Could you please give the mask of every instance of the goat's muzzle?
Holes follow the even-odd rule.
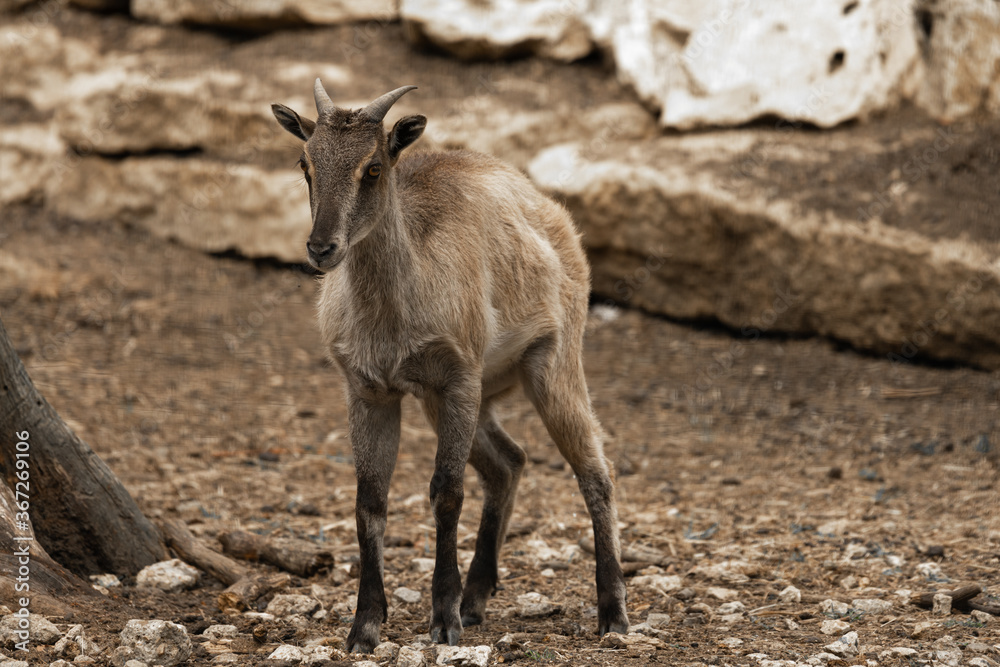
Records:
[[[337,250],[338,246],[336,243],[322,244],[307,242],[307,248],[309,263],[315,268],[321,270],[328,270],[334,267],[339,261]]]

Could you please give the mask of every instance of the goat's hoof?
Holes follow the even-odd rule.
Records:
[[[463,628],[482,624],[484,620],[483,616],[479,614],[471,612],[468,612],[462,615],[461,620]]]
[[[461,628],[448,628],[447,630],[443,627],[436,627],[431,629],[430,634],[432,642],[436,644],[441,644],[447,642],[448,645],[457,646],[462,632]]]
[[[628,618],[623,609],[615,609],[599,613],[599,620],[598,627],[599,635],[603,637],[606,634],[610,632],[622,634],[628,634],[629,628],[629,623]]]
[[[349,653],[371,654],[376,646],[379,642],[379,637],[377,628],[372,634],[371,630],[359,629],[356,624],[352,629],[346,641],[346,647]]]

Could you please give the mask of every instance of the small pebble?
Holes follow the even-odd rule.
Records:
[[[420,592],[406,587],[399,587],[393,591],[393,597],[399,601],[408,604],[414,604],[420,601],[422,596]]]
[[[951,614],[952,602],[952,597],[943,593],[936,593],[933,598],[933,607],[932,612],[934,615],[947,616]]]
[[[801,602],[801,591],[797,588],[795,586],[789,585],[778,594],[779,600],[786,603],[797,603]]]

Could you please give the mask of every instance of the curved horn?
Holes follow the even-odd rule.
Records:
[[[397,89],[383,95],[378,98],[361,110],[360,115],[372,121],[379,122],[383,120],[385,116],[398,99],[408,92],[417,88],[415,85],[408,85]]]
[[[320,79],[317,77],[314,84],[314,95],[318,114],[322,115],[322,114],[334,111],[334,105],[324,88]]]

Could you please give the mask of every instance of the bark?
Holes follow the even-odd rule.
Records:
[[[39,542],[53,559],[77,574],[105,573],[133,574],[149,564],[165,559],[167,554],[158,531],[146,518],[116,476],[88,445],[77,437],[35,388],[14,349],[0,320],[0,472],[12,489],[17,481],[17,444],[27,431],[29,478],[30,514]]]
[[[230,531],[220,535],[219,540],[226,552],[237,558],[268,563],[298,576],[307,578],[316,574],[329,572],[334,567],[334,555],[330,550],[305,540],[290,538],[271,538],[243,531]]]
[[[74,596],[98,595],[91,587],[54,561],[36,541],[30,521],[25,521],[14,492],[4,484],[0,484],[0,599],[14,610],[22,606],[19,601],[23,598],[30,599],[29,610],[34,613],[62,616],[71,611],[64,602]],[[27,567],[27,574],[22,569],[22,565]]]

